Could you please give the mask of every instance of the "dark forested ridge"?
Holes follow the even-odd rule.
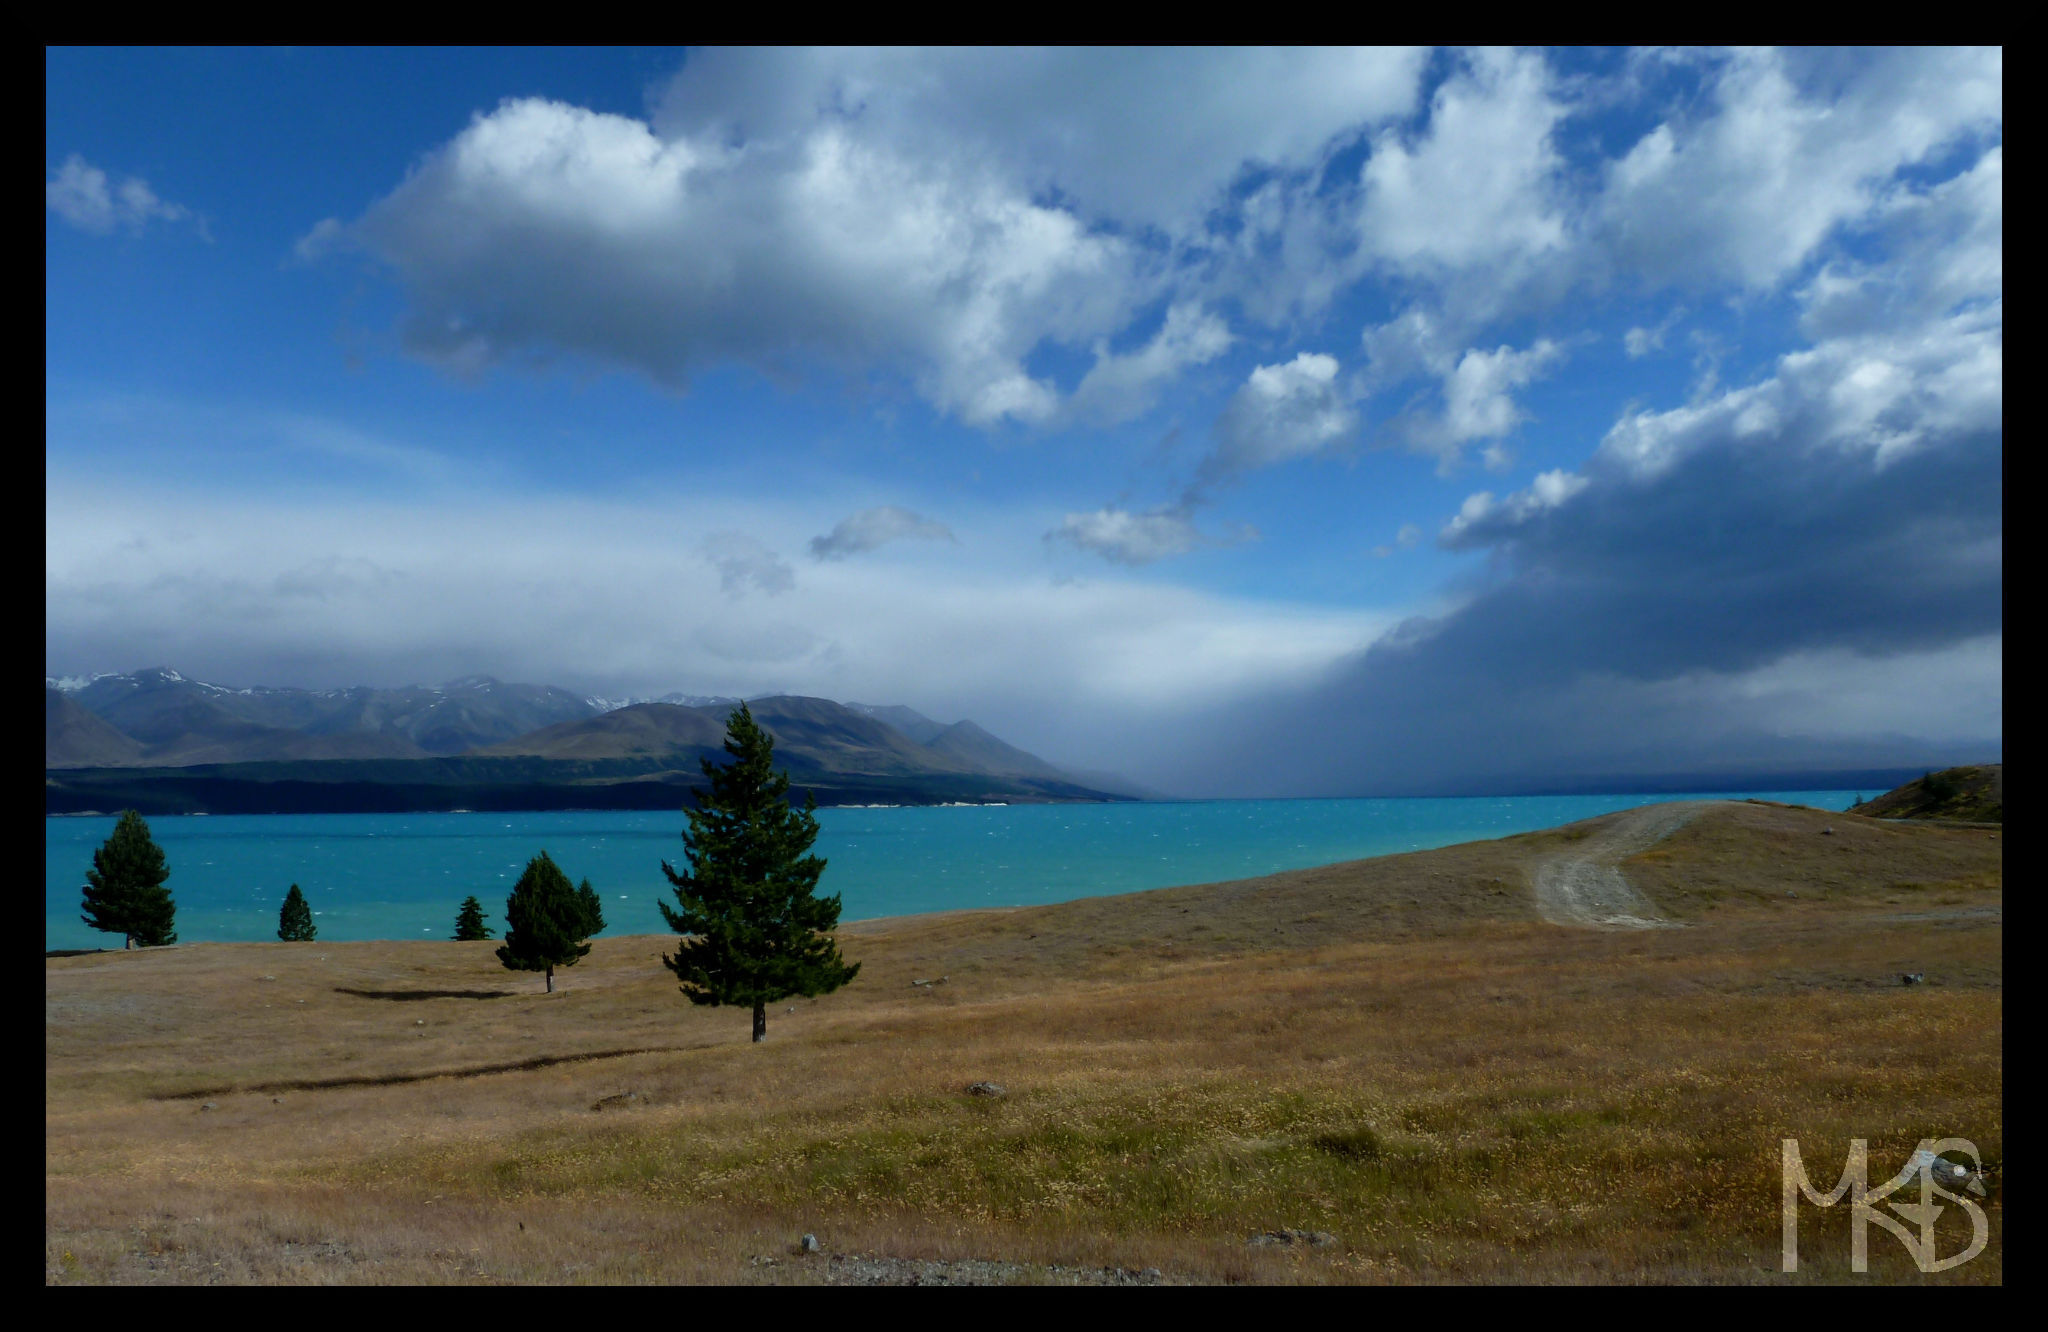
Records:
[[[688,802],[690,791],[703,785],[702,773],[669,768],[632,776],[590,778],[587,765],[542,760],[497,769],[469,767],[458,773],[436,760],[421,760],[405,766],[386,762],[220,765],[162,769],[76,769],[46,774],[46,814],[102,813],[129,808],[151,814],[504,811],[582,809],[676,809]],[[826,774],[795,780],[793,797],[814,793],[819,805],[1060,802],[1128,799],[1078,784],[951,775],[895,778]]]

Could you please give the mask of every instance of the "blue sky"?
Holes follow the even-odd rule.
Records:
[[[616,694],[800,692],[972,717],[1027,748],[1193,793],[1347,794],[1451,778],[1962,761],[1996,755],[2002,732],[2002,55],[1996,51],[297,51],[50,51],[46,119],[47,670],[56,676],[161,664],[227,684],[402,684],[481,673]]]

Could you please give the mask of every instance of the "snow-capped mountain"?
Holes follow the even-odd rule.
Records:
[[[672,692],[658,697],[634,697],[614,698],[599,696],[588,696],[585,701],[600,713],[606,713],[629,707],[650,703],[663,703],[687,707],[735,707],[744,700],[734,696],[700,695]]]

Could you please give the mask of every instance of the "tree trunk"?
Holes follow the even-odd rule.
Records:
[[[546,992],[552,994],[552,973],[553,969],[551,965],[546,968]]]
[[[752,1040],[757,1043],[764,1041],[766,1028],[765,1001],[757,1000],[754,1006]]]

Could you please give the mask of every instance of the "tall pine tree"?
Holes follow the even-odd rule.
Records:
[[[666,860],[661,868],[675,889],[680,911],[658,902],[667,924],[682,936],[676,953],[661,960],[679,978],[681,991],[695,1004],[752,1006],[754,1042],[765,1039],[767,1004],[794,995],[813,996],[834,991],[854,978],[860,966],[843,962],[832,934],[841,911],[841,897],[814,895],[826,861],[807,854],[818,833],[813,796],[800,812],[787,801],[790,778],[772,767],[773,740],[743,704],[730,715],[724,748],[732,761],[723,765],[700,761],[710,790],[695,792],[699,808],[685,811],[690,826],[683,836],[687,873],[678,874]]]
[[[585,935],[586,909],[569,879],[544,851],[528,864],[507,900],[507,929],[504,942],[496,954],[507,969],[546,972],[547,991],[551,993],[554,967],[572,965],[590,951]]]
[[[112,835],[94,854],[83,896],[84,923],[95,929],[124,935],[124,949],[140,944],[146,947],[175,943],[173,898],[164,884],[170,874],[162,851],[154,842],[140,813],[132,809],[123,812]]]
[[[453,939],[457,941],[476,941],[487,940],[493,937],[494,931],[486,925],[479,899],[474,895],[467,896],[458,911]]]
[[[315,941],[317,931],[308,903],[297,884],[292,883],[281,908],[278,936],[282,941]]]
[[[599,897],[587,877],[581,881],[577,891],[577,898],[583,913],[583,937],[588,939],[602,932],[606,926]]]

